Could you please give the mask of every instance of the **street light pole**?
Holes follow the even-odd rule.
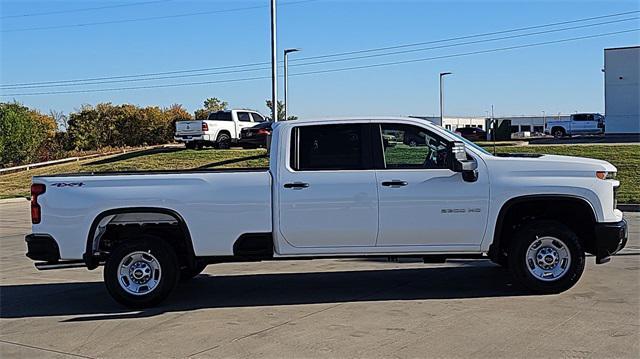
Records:
[[[288,120],[288,65],[288,54],[294,52],[296,52],[302,50],[297,48],[293,48],[291,49],[285,49],[284,52],[284,120]]]
[[[272,57],[271,61],[272,85],[272,121],[277,122],[278,120],[278,116],[277,109],[278,105],[277,100],[277,58],[276,35],[276,0],[271,0],[271,53]]]
[[[444,106],[443,89],[443,78],[444,76],[452,74],[451,72],[443,72],[439,74],[440,92],[440,125],[443,126],[443,110]]]

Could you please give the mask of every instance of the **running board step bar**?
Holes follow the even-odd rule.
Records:
[[[85,261],[81,260],[73,260],[71,261],[45,262],[35,263],[35,267],[39,270],[51,270],[58,269],[77,268],[86,267]]]

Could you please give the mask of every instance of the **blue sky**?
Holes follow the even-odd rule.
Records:
[[[216,67],[269,61],[269,12],[266,1],[161,1],[141,5],[36,16],[6,17],[15,15],[62,11],[127,4],[123,1],[13,1],[1,0],[1,84],[10,84],[114,76]],[[640,44],[639,32],[634,32],[599,38],[512,50],[365,69],[290,77],[290,113],[303,117],[366,115],[434,115],[438,113],[438,72],[454,72],[446,81],[446,113],[453,115],[484,115],[494,104],[497,115],[511,115],[603,110],[603,48]],[[341,1],[319,0],[286,5],[287,1],[279,1],[278,24],[278,48],[299,47],[304,50],[289,59],[429,41],[623,12],[640,10],[639,1]],[[258,80],[179,87],[29,96],[0,97],[1,101],[16,100],[46,112],[52,109],[67,113],[85,104],[105,102],[168,106],[178,102],[193,112],[208,97],[217,97],[229,102],[232,107],[247,107],[268,113],[263,101],[270,97],[270,80]],[[504,40],[379,57],[297,67],[291,62],[290,73],[313,71],[434,57],[585,36],[638,28],[640,21],[636,20]],[[222,80],[269,76],[269,69],[249,72],[123,83],[100,84],[71,87],[0,90],[0,94],[68,90],[81,90]],[[40,30],[14,31],[21,29],[150,17],[243,8],[256,8],[220,13],[113,24]],[[567,25],[573,26],[638,17],[636,14]]]

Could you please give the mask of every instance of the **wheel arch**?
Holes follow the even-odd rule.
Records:
[[[95,269],[99,264],[99,258],[95,257],[96,247],[99,243],[100,237],[96,237],[96,232],[101,222],[110,216],[114,216],[124,214],[158,214],[167,215],[175,219],[184,236],[184,243],[187,253],[187,263],[192,266],[195,265],[195,252],[191,236],[185,220],[178,212],[172,209],[157,207],[124,207],[106,210],[98,214],[94,219],[91,225],[86,241],[85,253],[83,255],[83,259],[88,269]],[[109,223],[113,219],[110,219],[105,225]],[[143,220],[141,223],[145,223]]]
[[[544,202],[559,202],[572,203],[582,207],[585,212],[590,214],[590,221],[594,223],[597,222],[597,215],[594,206],[586,198],[575,195],[543,194],[537,195],[526,195],[511,198],[503,203],[498,214],[495,224],[492,242],[489,248],[489,257],[494,258],[500,254],[502,247],[503,236],[505,233],[505,221],[511,210],[520,205],[523,205]],[[588,244],[587,249],[591,250]]]

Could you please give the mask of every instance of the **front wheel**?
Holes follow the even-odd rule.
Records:
[[[175,287],[179,277],[178,260],[172,247],[159,238],[146,238],[123,243],[112,252],[105,265],[104,272],[104,279],[107,290],[116,301],[125,306],[133,308],[144,308],[156,305],[166,298]]]
[[[545,221],[539,220],[526,225],[516,233],[509,249],[509,268],[517,281],[530,290],[537,293],[558,293],[567,290],[576,284],[584,271],[585,263],[585,254],[577,235],[570,229],[557,221]]]

